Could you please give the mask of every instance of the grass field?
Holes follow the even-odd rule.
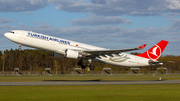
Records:
[[[62,86],[0,86],[0,101],[121,101],[168,101],[170,100],[175,101],[179,101],[180,99],[180,84],[166,84],[162,85],[84,85]],[[103,81],[108,80],[108,81],[113,80],[146,80],[156,80],[160,77],[165,80],[180,80],[180,75],[158,75],[156,76],[140,75],[95,75],[87,76],[89,75],[83,75],[79,76],[77,75],[75,76],[0,76],[0,82],[21,82],[19,81],[27,82],[32,81],[36,82],[40,82],[46,80],[94,80],[99,79]]]
[[[178,84],[174,84],[170,85],[100,85],[72,86],[0,86],[0,101],[171,101],[169,100],[175,101],[179,101],[180,97],[180,85]]]

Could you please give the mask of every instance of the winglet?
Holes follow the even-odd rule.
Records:
[[[138,47],[140,49],[144,49],[146,46],[146,44],[144,44]]]

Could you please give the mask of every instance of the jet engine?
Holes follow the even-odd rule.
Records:
[[[78,51],[71,50],[67,49],[65,52],[65,53],[64,57],[69,58],[77,59],[78,57],[82,57],[81,53],[80,55]]]

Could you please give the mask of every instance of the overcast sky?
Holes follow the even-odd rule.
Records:
[[[162,55],[180,55],[180,0],[0,0],[0,50],[3,51],[7,49],[14,49],[18,48],[18,45],[10,41],[4,37],[4,33],[13,30],[27,30],[41,33],[66,39],[80,42],[106,48],[114,49],[133,48],[141,45],[146,43],[147,47],[143,50],[137,51],[135,52],[142,52],[147,50],[155,44],[162,40],[166,40],[170,42]],[[30,47],[23,46],[22,49],[26,49]]]

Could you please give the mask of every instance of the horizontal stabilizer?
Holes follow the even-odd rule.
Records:
[[[163,63],[175,63],[172,61],[157,61],[149,60],[149,64],[152,65],[163,65]]]

